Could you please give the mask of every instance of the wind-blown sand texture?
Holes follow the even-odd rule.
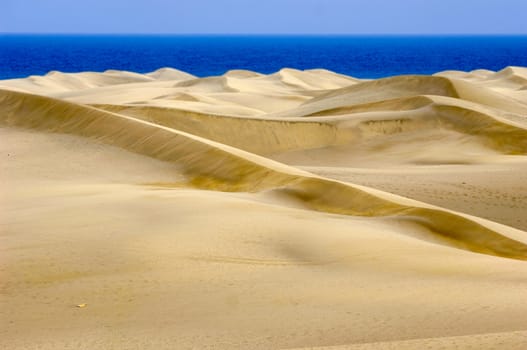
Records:
[[[287,68],[269,76],[247,71],[231,71],[220,77],[199,78],[167,67],[148,74],[114,71],[67,74],[56,72],[24,79],[0,81],[0,145],[1,149],[0,198],[0,341],[4,349],[461,349],[527,349],[527,68],[511,67],[501,71],[443,72],[430,76],[401,76],[365,81],[322,70],[299,71]]]

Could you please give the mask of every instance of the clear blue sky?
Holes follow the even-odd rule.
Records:
[[[299,34],[516,34],[527,34],[527,0],[0,0],[0,32],[21,33],[163,33],[186,34],[190,33]]]

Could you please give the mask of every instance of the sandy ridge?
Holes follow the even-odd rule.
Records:
[[[386,193],[379,196],[380,192],[321,178],[240,150],[179,131],[121,115],[36,95],[4,91],[0,103],[4,106],[2,123],[5,125],[94,137],[107,143],[165,161],[173,162],[182,166],[194,185],[203,188],[227,191],[258,191],[279,188],[282,192],[299,199],[310,207],[318,210],[341,214],[371,216],[401,215],[429,230],[434,237],[452,245],[474,251],[522,259],[527,259],[527,245],[506,237],[510,234],[521,237],[511,229],[503,228],[506,233],[498,233],[477,222],[444,210],[426,206],[415,207],[410,204],[420,205]]]
[[[366,81],[323,70],[300,71],[286,68],[269,75],[236,69],[221,76],[200,78],[167,67],[148,74],[116,71],[73,73],[50,72],[47,76],[0,81],[0,275],[0,338],[8,349],[188,349],[319,349],[524,348],[527,238],[525,215],[527,194],[527,121],[526,68],[512,66],[501,71],[441,72],[433,76],[404,76]]]

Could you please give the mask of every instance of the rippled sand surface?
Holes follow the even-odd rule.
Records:
[[[527,338],[527,68],[510,67],[501,71],[443,72],[430,76],[399,76],[375,80],[361,80],[320,69],[304,71],[285,69],[270,75],[238,70],[217,77],[199,78],[167,67],[148,74],[118,71],[50,74],[0,82],[0,323],[0,337],[6,349],[467,349],[525,349]]]

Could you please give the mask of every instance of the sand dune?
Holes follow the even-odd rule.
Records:
[[[41,77],[0,81],[0,126],[2,157],[1,234],[5,259],[1,259],[2,336],[9,348],[224,348],[346,348],[495,347],[502,343],[518,349],[527,328],[525,294],[527,247],[527,191],[524,185],[527,168],[527,100],[522,96],[526,68],[510,67],[502,71],[442,72],[432,76],[404,76],[364,81],[323,70],[284,70],[268,75],[234,69],[219,77],[199,78],[168,67],[146,74],[113,71],[66,74],[53,72]]]
[[[470,72],[451,71],[441,72],[436,74],[437,76],[454,77],[458,77],[462,79],[471,81],[473,83],[486,86],[492,89],[499,89],[503,87],[515,90],[521,89],[527,86],[527,69],[523,67],[508,67],[498,72],[495,72],[487,70],[478,70]]]
[[[153,80],[150,77],[133,72],[115,71],[110,70],[102,73],[88,72],[71,74],[63,73],[56,71],[52,71],[44,76],[34,76],[24,79],[17,79],[2,81],[7,85],[28,92],[43,93],[47,94],[83,90],[104,86],[114,85],[138,82],[147,82]]]

